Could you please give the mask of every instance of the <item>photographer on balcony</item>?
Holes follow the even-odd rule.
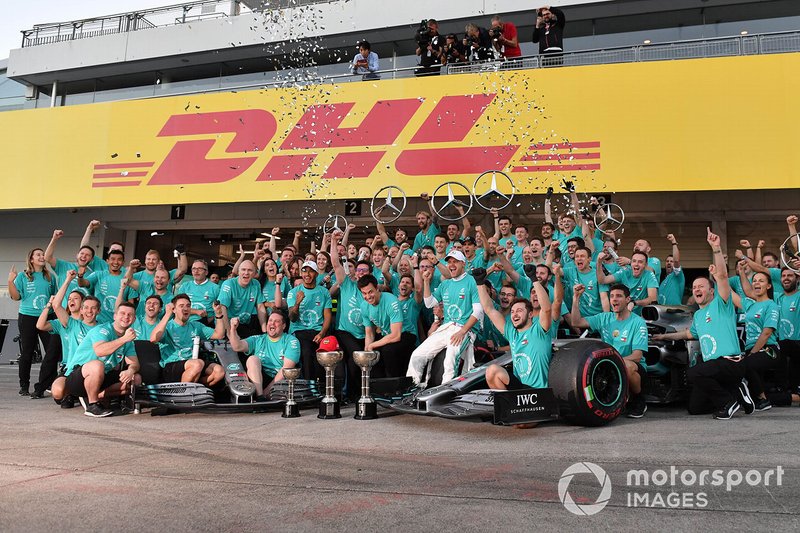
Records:
[[[442,62],[442,39],[438,31],[438,22],[434,19],[423,20],[416,32],[415,39],[418,45],[415,55],[420,56],[419,68],[414,71],[416,76],[439,75]]]
[[[460,40],[458,40],[456,34],[451,33],[446,36],[442,50],[441,59],[442,65],[467,62],[467,52],[466,48]]]
[[[522,53],[519,45],[516,26],[510,22],[503,22],[500,15],[494,15],[491,20],[491,28],[488,30],[494,46],[501,57],[508,58],[520,57]]]
[[[373,80],[380,79],[380,75],[376,73],[379,69],[379,58],[377,53],[371,51],[371,46],[369,42],[365,40],[358,43],[358,48],[359,52],[355,55],[351,65],[353,74],[358,74],[363,75],[363,80]]]
[[[539,44],[539,52],[542,57],[542,66],[559,66],[563,64],[563,34],[566,21],[564,14],[561,10],[548,6],[537,9],[537,16],[536,25],[534,29],[532,41]]]
[[[470,61],[482,61],[496,59],[496,51],[492,44],[492,40],[488,31],[484,28],[480,27],[473,23],[468,23],[465,28],[465,36],[463,43],[467,50],[467,56]]]

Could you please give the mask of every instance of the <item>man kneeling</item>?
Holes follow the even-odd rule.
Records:
[[[293,368],[300,362],[300,344],[296,337],[286,332],[287,320],[281,312],[273,311],[268,317],[266,334],[254,335],[241,340],[236,330],[239,324],[238,318],[232,318],[230,322],[229,339],[232,349],[238,352],[243,352],[249,355],[246,361],[248,379],[256,385],[256,400],[264,400],[264,396],[269,394],[274,384],[284,379],[283,368]]]
[[[523,298],[517,298],[512,302],[509,321],[495,308],[484,284],[478,287],[478,292],[484,311],[495,327],[502,332],[509,343],[512,360],[513,372],[511,376],[501,365],[491,364],[487,367],[486,375],[487,383],[490,388],[499,390],[518,389],[526,387],[544,388],[548,386],[549,365],[552,355],[552,337],[549,331],[552,325],[551,305],[547,291],[540,282],[535,281],[533,285],[538,304],[536,308],[531,301]]]
[[[71,359],[72,368],[67,369],[65,387],[67,394],[79,397],[85,408],[85,415],[93,417],[105,417],[111,415],[112,411],[102,406],[100,400],[129,393],[131,383],[140,384],[141,378],[138,373],[139,365],[134,346],[136,335],[131,326],[135,318],[135,305],[126,302],[120,304],[114,316],[114,322],[99,325],[89,331]],[[128,365],[120,371],[123,361]]]
[[[150,342],[159,343],[161,354],[162,382],[199,382],[211,388],[224,378],[224,370],[218,363],[209,363],[201,359],[193,359],[193,339],[198,336],[201,341],[224,339],[225,332],[220,303],[214,303],[216,326],[214,330],[199,321],[189,321],[191,314],[191,300],[187,294],[177,294],[165,309],[165,314],[150,336]]]

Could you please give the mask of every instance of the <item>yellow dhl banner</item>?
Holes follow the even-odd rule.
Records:
[[[4,191],[0,204],[1,209],[368,198],[386,184],[398,185],[412,196],[456,180],[470,187],[479,173],[499,169],[512,177],[519,193],[540,193],[568,177],[583,191],[600,192],[790,188],[800,187],[799,125],[800,54],[777,55],[595,66],[361,82],[296,88],[251,90],[0,113]]]

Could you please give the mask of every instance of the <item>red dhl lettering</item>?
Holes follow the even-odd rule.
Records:
[[[258,166],[259,160],[264,160],[255,181],[276,181],[302,178],[321,154],[334,150],[335,156],[322,174],[323,178],[368,178],[382,162],[405,176],[476,175],[490,169],[504,169],[511,164],[511,172],[539,172],[599,169],[599,142],[546,144],[526,146],[512,145],[444,147],[422,147],[429,144],[463,142],[495,98],[495,94],[474,94],[442,97],[394,160],[384,162],[388,147],[394,144],[423,104],[423,100],[417,98],[376,101],[357,127],[343,128],[341,124],[355,106],[354,102],[311,105],[282,140],[273,143],[278,127],[274,114],[264,109],[252,109],[179,115],[171,115],[156,136],[161,137],[214,136],[206,139],[178,139],[161,162],[98,164],[94,166],[93,187],[118,187],[137,186],[155,168],[147,185],[178,185],[222,183],[230,181]],[[208,157],[214,147],[232,157]],[[272,143],[279,146],[273,154],[265,155],[265,150]],[[229,141],[217,139],[221,134],[234,135]]]

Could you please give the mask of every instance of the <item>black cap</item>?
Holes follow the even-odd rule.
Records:
[[[467,243],[471,244],[476,245],[476,241],[475,241],[474,237],[469,236],[461,239],[462,244],[467,244]]]

